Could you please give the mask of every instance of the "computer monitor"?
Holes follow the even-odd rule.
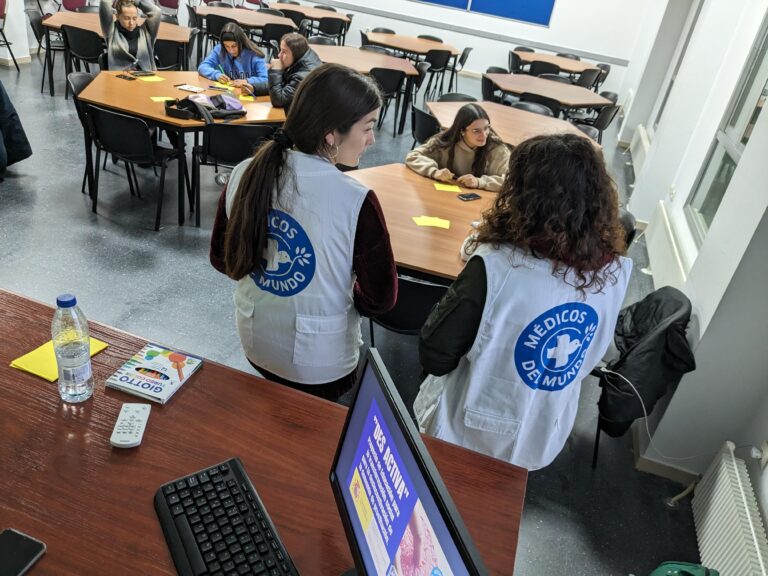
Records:
[[[349,412],[339,443],[330,476],[335,497],[350,545],[358,575],[395,576],[451,576],[488,574],[414,424],[404,406],[377,351],[371,347],[361,374],[358,390]]]

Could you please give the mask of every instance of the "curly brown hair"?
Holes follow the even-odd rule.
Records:
[[[619,220],[617,190],[607,171],[601,153],[588,139],[574,134],[559,134],[533,137],[520,144],[512,151],[507,175],[495,202],[484,214],[476,236],[468,248],[471,252],[479,243],[488,243],[497,247],[502,244],[511,244],[531,253],[534,257],[552,260],[552,274],[565,278],[573,271],[573,286],[583,294],[589,289],[598,292],[609,282],[615,282],[619,256],[625,252],[624,233]]]

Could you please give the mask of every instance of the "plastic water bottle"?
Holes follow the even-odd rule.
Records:
[[[94,385],[90,356],[90,342],[87,321],[84,315],[77,305],[76,297],[71,294],[63,294],[57,297],[57,307],[52,324],[52,339],[58,367],[59,392],[63,401],[71,403],[83,402],[92,396]]]

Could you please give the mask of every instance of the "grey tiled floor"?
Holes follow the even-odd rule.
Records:
[[[203,168],[202,228],[176,226],[176,170],[169,170],[162,231],[153,233],[154,179],[151,170],[138,170],[143,200],[129,196],[123,172],[110,164],[101,184],[98,214],[91,213],[88,198],[80,193],[84,158],[81,129],[71,101],[65,101],[62,66],[57,63],[56,98],[38,92],[42,63],[35,59],[19,73],[0,68],[0,79],[14,100],[34,149],[33,157],[11,168],[0,185],[0,287],[51,303],[59,292],[74,291],[88,317],[162,343],[192,351],[239,369],[252,372],[242,354],[234,326],[231,281],[211,268],[206,257],[218,193],[211,168]],[[593,380],[584,384],[577,424],[565,450],[550,467],[530,475],[519,544],[516,575],[644,575],[664,559],[696,561],[697,555],[689,503],[672,512],[663,506],[662,499],[679,491],[678,485],[633,470],[630,438],[603,439],[597,470],[589,468],[599,390]],[[415,338],[390,334],[378,327],[376,341],[407,405],[415,394],[420,380]],[[401,161],[412,143],[409,135],[393,138],[391,110],[375,146],[364,158],[362,167]],[[652,289],[651,280],[639,271],[648,264],[642,239],[629,250],[636,264],[626,302],[635,301]],[[623,195],[627,191],[627,157],[612,149],[610,133],[606,135],[606,157]],[[480,96],[479,81],[461,78],[460,91]]]

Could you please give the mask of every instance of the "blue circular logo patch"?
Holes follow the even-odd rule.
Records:
[[[262,269],[249,275],[260,289],[282,297],[293,296],[307,287],[313,278],[316,264],[316,256],[308,235],[294,218],[284,212],[272,209],[268,216],[268,243],[266,251],[267,258],[262,260]]]
[[[516,343],[514,355],[515,365],[520,376],[529,388],[550,391],[558,391],[569,385],[576,377],[583,363],[584,358],[593,339],[599,322],[597,313],[592,307],[582,303],[568,303],[553,308],[538,316],[522,331]]]

